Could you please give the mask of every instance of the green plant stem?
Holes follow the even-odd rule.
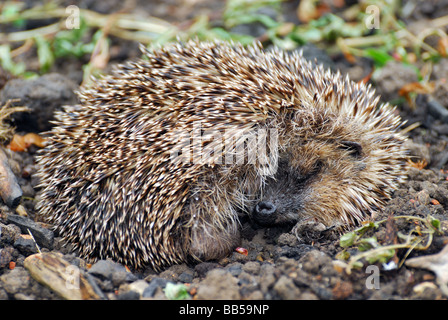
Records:
[[[130,40],[139,41],[144,43],[148,43],[154,39],[154,35],[160,35],[169,32],[175,33],[176,29],[174,26],[163,20],[153,17],[147,17],[140,19],[132,15],[121,13],[110,15],[101,14],[87,9],[80,9],[80,15],[85,21],[89,27],[103,28],[110,25],[109,33],[115,36]],[[6,34],[0,32],[0,42],[18,42],[39,36],[49,36],[65,29],[65,25],[62,21],[46,26],[30,30],[13,32]],[[0,18],[0,23],[5,23],[12,22],[19,18],[24,19],[66,18],[68,15],[63,8],[57,8],[46,11],[31,9],[24,11],[17,15]]]

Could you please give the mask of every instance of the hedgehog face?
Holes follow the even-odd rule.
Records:
[[[393,158],[388,157],[394,150],[389,148],[387,140],[398,139],[393,142],[398,144],[399,138],[392,135],[386,135],[382,132],[366,134],[355,124],[346,124],[340,126],[333,124],[334,131],[340,133],[325,138],[314,136],[304,141],[297,140],[292,142],[293,147],[289,147],[284,154],[280,155],[278,169],[274,177],[267,179],[259,202],[252,208],[251,216],[259,225],[269,225],[294,223],[307,218],[313,218],[327,226],[350,225],[373,215],[384,203],[389,196],[391,186],[397,184],[400,166],[391,162]]]

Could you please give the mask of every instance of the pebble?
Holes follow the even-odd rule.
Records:
[[[118,291],[119,293],[117,297],[117,299],[124,300],[132,298],[133,299],[138,299],[143,296],[143,294],[148,287],[150,285],[144,280],[138,280],[131,283],[121,285]]]
[[[147,287],[143,290],[142,295],[143,298],[150,298],[154,296],[158,288],[163,289],[169,281],[169,280],[157,277],[155,278],[153,278],[149,283]]]
[[[0,244],[13,244],[15,240],[16,240],[20,237],[21,231],[19,227],[13,224],[9,224],[7,225],[0,223]]]
[[[238,284],[238,280],[230,274],[230,273],[223,269],[213,269],[207,273],[206,277],[198,286],[196,298],[199,300],[229,300],[241,299]]]
[[[303,244],[299,244],[299,245],[292,247],[285,245],[286,246],[277,247],[274,252],[274,260],[276,260],[282,257],[292,258],[298,260],[308,252],[312,250],[315,250],[312,246]]]
[[[195,274],[199,277],[205,277],[206,275],[209,271],[219,267],[221,267],[218,263],[210,262],[204,262],[197,264],[194,269]]]
[[[242,270],[247,272],[251,274],[258,275],[260,271],[260,263],[256,261],[252,261],[245,263],[242,268]]]
[[[338,281],[335,286],[332,290],[332,295],[335,299],[340,300],[348,298],[353,292],[353,286],[351,282],[345,281]]]
[[[298,261],[303,265],[303,270],[310,273],[316,274],[320,271],[323,266],[330,265],[332,264],[332,259],[326,254],[320,251],[316,250],[313,250],[308,252]]]
[[[85,299],[87,300],[100,298],[90,283],[79,268],[73,266],[59,254],[48,252],[50,253],[40,253],[29,256],[25,259],[24,266],[32,277],[40,283],[50,288],[60,296],[65,299],[70,300],[76,300]]]
[[[281,299],[291,300],[299,298],[300,294],[301,293],[299,288],[295,286],[295,285],[292,279],[284,275],[282,275],[277,281],[274,286],[273,289]]]
[[[425,190],[420,190],[416,195],[416,199],[419,203],[423,205],[427,205],[429,204],[431,199],[429,193]]]
[[[113,275],[117,273],[121,274],[120,273],[125,275],[127,272],[125,267],[120,264],[117,263],[110,260],[100,260],[91,266],[91,267],[88,272],[90,274],[100,278],[101,279],[105,279],[112,280]],[[116,279],[121,277],[115,275]]]
[[[238,277],[241,273],[243,269],[242,266],[242,264],[238,262],[234,262],[236,263],[229,264],[226,268],[232,276]]]
[[[437,286],[432,282],[423,282],[418,284],[413,287],[413,291],[415,295],[414,299],[425,300],[431,300],[440,299],[441,297],[441,293]]]
[[[20,105],[25,105],[32,111],[14,114],[11,117],[16,120],[18,131],[29,131],[39,132],[46,131],[51,129],[51,125],[48,121],[53,120],[53,114],[55,110],[59,109],[64,105],[72,105],[77,103],[77,98],[74,92],[77,88],[77,85],[64,75],[56,73],[49,73],[35,79],[13,79],[7,82],[0,94],[1,106],[9,99],[20,99]]]
[[[17,267],[7,272],[0,276],[0,286],[9,294],[13,295],[17,293],[23,292],[25,290],[29,287],[30,278],[28,272],[22,267]]]
[[[117,300],[138,300],[140,297],[139,293],[136,292],[131,290],[132,291],[128,291],[121,294],[117,295]]]
[[[177,280],[184,283],[191,283],[193,281],[194,277],[194,276],[193,272],[189,271],[185,271],[178,276]]]
[[[5,247],[7,248],[0,249],[0,268],[2,268],[8,265],[12,260],[13,259],[12,254],[14,250],[14,248],[10,247]]]
[[[12,214],[7,217],[8,223],[12,223],[18,226],[23,234],[29,234],[28,231],[32,234],[35,240],[39,246],[47,248],[51,250],[53,248],[54,236],[53,231],[43,227],[29,218],[27,217]]]
[[[27,256],[28,255],[33,254],[38,252],[38,247],[37,249],[36,244],[34,241],[31,237],[19,237],[14,243],[14,247],[18,249],[21,253]]]

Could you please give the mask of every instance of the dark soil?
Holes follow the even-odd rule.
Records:
[[[435,274],[429,270],[412,268],[405,265],[389,270],[385,264],[375,262],[379,275],[377,286],[371,287],[371,272],[366,261],[361,268],[347,272],[346,263],[338,260],[343,249],[339,244],[341,234],[336,230],[317,231],[311,228],[302,230],[300,236],[290,227],[261,228],[242,217],[242,248],[247,249],[247,255],[236,252],[219,261],[205,262],[194,265],[175,265],[160,273],[149,270],[131,272],[113,261],[100,261],[91,266],[71,252],[60,240],[59,235],[47,234],[48,226],[40,223],[36,225],[30,224],[35,218],[35,206],[39,198],[37,184],[35,160],[37,148],[32,146],[25,153],[8,151],[11,167],[18,178],[23,191],[22,204],[28,212],[29,221],[20,221],[7,206],[0,204],[0,299],[60,299],[59,295],[32,278],[24,265],[24,258],[38,252],[34,240],[27,236],[27,228],[35,228],[32,232],[42,252],[60,252],[62,259],[80,269],[94,288],[99,297],[105,299],[168,299],[164,290],[168,283],[185,284],[190,297],[194,299],[302,299],[306,300],[349,299],[448,299],[440,288]],[[433,106],[427,96],[423,95],[416,98],[416,107],[404,102],[397,109],[408,125],[419,122],[420,126],[410,131],[408,144],[413,162],[426,161],[426,168],[409,168],[408,179],[395,193],[377,219],[386,219],[392,215],[404,215],[424,218],[429,215],[441,221],[441,231],[425,251],[413,250],[407,258],[438,253],[448,242],[448,123]],[[49,121],[54,110],[77,100],[73,93],[81,80],[78,60],[58,61],[49,74],[32,81],[4,77],[0,99],[3,103],[10,98],[20,98],[33,110],[29,114],[14,117],[18,133],[47,131],[50,126]],[[404,84],[417,80],[415,72],[399,63],[392,62],[372,79],[383,101],[392,101],[399,98],[398,91]],[[193,4],[182,6],[184,1],[157,1],[150,4],[141,1],[142,5],[137,10],[159,16],[172,22],[180,22],[192,18],[198,9]],[[352,65],[339,56],[330,57],[324,54],[318,60],[326,63],[332,68],[339,69],[357,82],[372,71],[372,62],[366,59],[359,59]],[[435,65],[431,77],[438,85],[435,98],[446,110],[448,106],[448,60],[444,59]],[[138,55],[138,46],[115,39],[112,46],[116,48],[112,64]],[[439,16],[428,8],[426,1],[416,8],[406,21],[410,23]],[[82,5],[103,12],[116,11],[121,1],[112,1],[102,5],[93,1],[81,1]],[[417,222],[396,220],[392,232],[407,234]],[[369,236],[376,236],[379,243],[387,243],[390,233],[382,223],[378,229],[370,231]],[[200,9],[207,13],[223,10],[219,1],[200,2]],[[322,55],[322,51],[315,48],[310,50],[310,59]],[[396,261],[404,260],[406,250],[397,250]],[[360,252],[354,247],[346,250],[353,256]],[[443,9],[448,6],[448,1],[439,1],[444,3]],[[293,0],[287,4],[294,7]]]

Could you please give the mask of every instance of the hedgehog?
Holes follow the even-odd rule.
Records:
[[[133,268],[149,267],[159,271],[173,264],[221,259],[233,251],[240,238],[240,218],[243,213],[265,225],[312,220],[328,226],[352,226],[372,217],[380,210],[405,178],[406,149],[402,146],[406,138],[399,130],[403,123],[394,107],[380,102],[370,85],[357,83],[305,60],[299,52],[286,52],[278,48],[265,51],[259,42],[246,46],[231,42],[191,40],[185,43],[177,41],[151,50],[141,46],[142,57],[116,66],[114,70],[78,92],[79,104],[65,107],[56,113],[48,143],[38,157],[40,188],[39,215],[52,225],[66,242],[71,244],[78,254],[90,261],[109,258]]]

